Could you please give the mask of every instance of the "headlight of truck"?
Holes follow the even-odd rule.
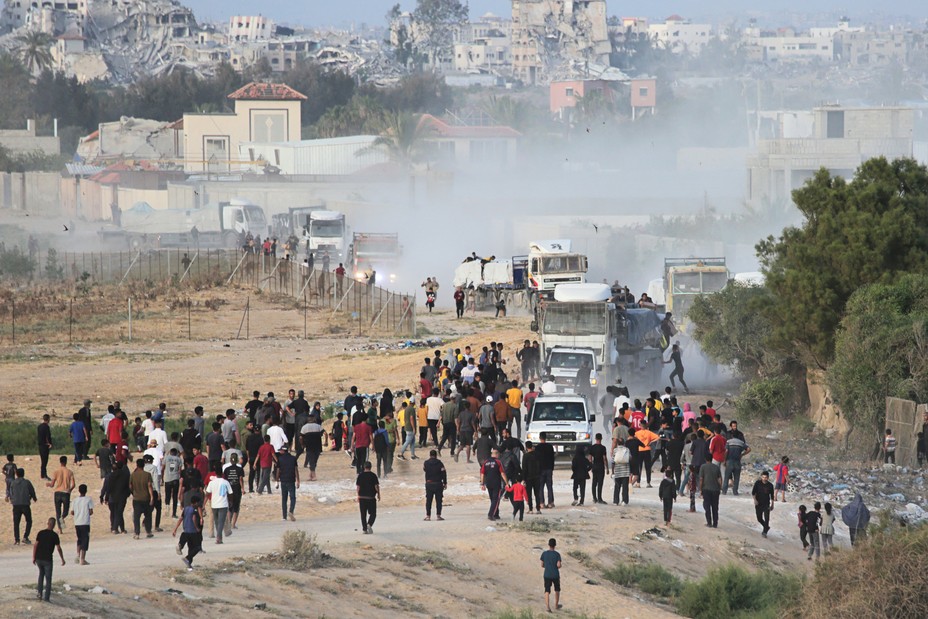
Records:
[[[526,436],[526,440],[534,441],[538,439],[535,432],[527,432]]]
[[[579,440],[586,440],[590,439],[590,434],[588,433],[578,433],[578,436],[577,434]]]
[[[596,386],[598,383],[598,379],[596,378],[591,378],[590,381],[591,386]]]

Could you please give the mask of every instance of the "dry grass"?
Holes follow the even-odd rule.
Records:
[[[867,617],[882,617],[894,619],[928,616],[928,524],[914,528],[889,530],[875,535],[863,544],[859,544],[849,551],[836,552],[817,566],[813,578],[807,582],[796,610],[807,616],[837,619]]]

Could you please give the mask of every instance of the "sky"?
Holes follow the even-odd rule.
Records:
[[[268,5],[252,0],[182,0],[182,4],[192,7],[199,20],[223,21],[233,14],[249,15],[259,13],[269,16],[279,23],[318,26],[328,25],[344,27],[364,22],[370,25],[382,25],[385,21],[384,16],[397,0],[277,0]],[[852,19],[862,20],[871,14],[876,3],[871,0],[680,0],[673,1],[646,0],[607,1],[608,15],[660,18],[676,13],[685,17],[732,12],[744,13],[754,10],[770,13],[781,11],[802,11],[807,13],[832,12],[850,15]],[[895,0],[883,6],[890,7],[893,14],[928,18],[928,4],[922,0]],[[471,17],[482,15],[489,11],[499,15],[508,15],[511,11],[510,0],[469,0]],[[415,7],[415,0],[403,0],[400,5],[409,11]]]

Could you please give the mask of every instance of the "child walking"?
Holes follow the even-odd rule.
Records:
[[[550,593],[553,585],[554,590],[555,604],[555,609],[561,609],[562,607],[559,600],[561,587],[559,569],[562,567],[561,556],[556,550],[556,538],[550,538],[548,544],[548,549],[542,553],[540,558],[541,566],[544,570],[544,578],[545,602],[547,611],[552,612],[550,601]]]
[[[781,502],[786,502],[785,498],[789,479],[789,459],[787,456],[783,456],[780,463],[776,464],[773,468],[776,475],[775,480],[774,502],[776,502],[776,496],[778,492],[781,493]]]
[[[525,502],[527,496],[527,492],[521,476],[517,475],[508,490],[512,493],[511,497],[511,501],[513,508],[513,521],[518,513],[519,522],[523,521]]]
[[[665,525],[670,525],[671,521],[673,504],[677,497],[676,487],[673,470],[668,467],[665,471],[665,477],[662,481],[659,487],[659,497],[663,504],[663,513]]]
[[[806,528],[809,538],[810,543],[807,560],[812,560],[813,553],[818,561],[821,555],[821,543],[819,530],[822,519],[821,510],[822,506],[820,502],[814,502],[813,510],[807,513],[805,519]]]
[[[824,503],[824,513],[821,518],[820,534],[822,545],[822,553],[827,555],[829,550],[833,549],[834,524],[836,519],[833,513],[833,508],[830,502]]]
[[[332,448],[333,451],[341,451],[344,435],[344,430],[345,430],[343,418],[344,414],[340,412],[336,415],[336,419],[333,424],[332,431],[333,440],[334,444]]]

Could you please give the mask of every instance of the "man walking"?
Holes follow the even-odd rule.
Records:
[[[444,402],[441,407],[440,411],[440,415],[442,426],[442,435],[438,448],[440,451],[448,440],[451,454],[457,462],[458,458],[456,454],[457,430],[457,421],[460,415],[460,406],[458,402],[452,395],[449,389],[445,394]]]
[[[525,441],[525,453],[522,459],[522,469],[529,508],[528,513],[530,514],[534,513],[533,506],[533,495],[535,500],[534,502],[537,507],[537,513],[541,514],[543,501],[542,496],[542,490],[540,465],[537,453],[534,448],[532,441]]]
[[[364,462],[368,460],[369,451],[372,441],[373,432],[371,426],[367,423],[366,418],[353,426],[353,431],[351,441],[351,447],[355,458],[356,472],[360,475],[362,471]]]
[[[295,521],[295,515],[294,515],[296,496],[296,490],[300,485],[298,465],[296,457],[289,453],[288,445],[284,444],[277,455],[278,471],[278,477],[281,494],[282,520],[286,521],[289,517],[289,521]],[[288,498],[289,500],[289,511],[288,508]]]
[[[40,472],[40,479],[48,481],[47,467],[50,451],[53,448],[52,437],[49,424],[50,417],[47,413],[42,416],[42,422],[38,425],[37,432],[37,439],[41,465]]]
[[[216,544],[222,544],[224,532],[232,533],[230,528],[227,532],[226,523],[229,506],[229,497],[232,491],[231,486],[227,480],[218,474],[211,479],[205,489],[206,497],[210,502],[212,513],[213,528],[216,538]],[[220,467],[217,465],[216,472],[221,473]]]
[[[764,470],[759,478],[755,483],[752,490],[753,501],[757,520],[762,526],[762,536],[766,538],[770,528],[769,523],[770,513],[774,507],[773,501],[774,489],[773,485],[769,481],[769,472]]]
[[[75,483],[73,474],[67,467],[67,456],[59,457],[60,467],[53,473],[51,481],[46,483],[47,487],[53,488],[55,510],[59,533],[62,531],[63,520],[66,518],[70,509],[71,493],[75,487]]]
[[[751,451],[743,439],[733,436],[726,441],[726,465],[724,473],[723,494],[727,494],[730,480],[732,483],[732,488],[733,494],[737,496],[739,493],[741,470],[742,470],[742,457]],[[735,422],[732,422],[732,427],[736,428]]]
[[[608,467],[608,460],[606,447],[602,443],[602,434],[598,432],[595,436],[595,443],[589,448],[588,453],[592,461],[592,485],[593,503],[606,504],[602,497],[602,492],[606,471]]]
[[[718,528],[718,521],[719,498],[721,491],[721,486],[722,482],[721,471],[718,465],[712,461],[708,461],[700,467],[698,476],[699,490],[703,498],[703,504],[707,523],[707,527]]]
[[[127,501],[131,494],[130,475],[126,462],[117,461],[114,470],[109,479],[105,500],[108,505],[110,513],[110,524],[112,533],[126,533],[124,518],[124,512]]]
[[[541,433],[540,437],[540,441],[535,450],[538,458],[540,471],[540,482],[542,486],[541,497],[547,489],[547,502],[544,507],[551,510],[555,505],[553,487],[553,472],[555,464],[555,454],[552,446],[546,443],[545,433]]]
[[[405,460],[404,455],[408,447],[411,451],[411,459],[418,459],[415,453],[415,446],[417,419],[417,412],[413,402],[411,400],[404,411],[404,425],[405,439],[401,450],[397,458]]]
[[[151,513],[155,500],[152,476],[144,470],[145,462],[143,457],[136,460],[137,469],[130,475],[130,488],[133,501],[133,518],[134,532],[133,539],[140,539],[141,523],[143,519],[147,538],[153,538],[152,530]]]
[[[425,475],[426,503],[426,514],[425,521],[430,521],[432,504],[434,498],[436,505],[437,520],[444,520],[441,514],[442,510],[443,491],[447,488],[447,475],[446,470],[443,464],[438,458],[438,452],[431,449],[429,458],[423,464],[423,468]]]
[[[57,549],[62,566],[66,565],[58,534],[54,530],[56,523],[56,518],[49,518],[46,529],[38,533],[33,549],[33,564],[37,566],[39,570],[37,589],[37,598],[46,602],[50,601],[54,550]]]
[[[499,507],[503,494],[503,489],[509,484],[501,462],[499,459],[499,451],[496,447],[491,450],[491,457],[482,464],[480,472],[480,480],[481,490],[485,490],[488,493],[490,501],[490,507],[488,513],[488,519],[492,521],[499,520]]]
[[[13,510],[14,544],[20,545],[20,520],[25,517],[25,533],[22,539],[23,543],[31,544],[29,537],[32,527],[32,517],[30,501],[37,502],[36,494],[32,483],[25,478],[25,471],[22,467],[16,470],[16,478],[10,483],[10,500]]]
[[[368,535],[373,533],[372,527],[376,519],[377,503],[381,498],[379,480],[374,472],[372,472],[372,463],[368,461],[363,464],[363,472],[357,476],[356,487],[363,533]]]
[[[550,593],[553,585],[555,600],[555,609],[563,608],[559,601],[561,587],[559,570],[562,566],[561,555],[555,550],[556,546],[556,538],[550,538],[548,544],[548,549],[542,553],[540,558],[541,566],[544,570],[544,577],[545,601],[547,612],[552,612],[550,601]]]

